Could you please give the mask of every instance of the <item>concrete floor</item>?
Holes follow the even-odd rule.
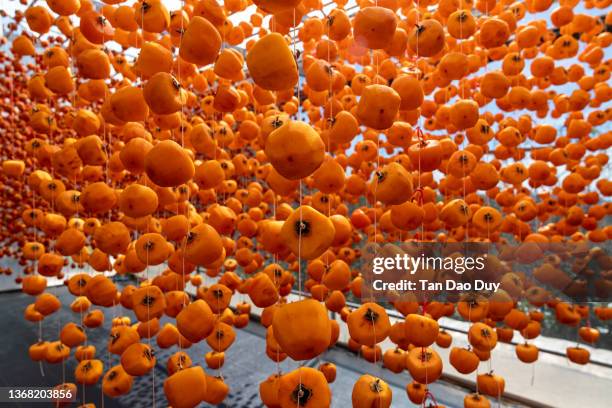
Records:
[[[28,347],[38,339],[38,324],[24,321],[23,310],[34,298],[19,292],[5,292],[0,295],[0,307],[4,312],[0,318],[0,326],[5,332],[1,339],[4,347],[0,347],[0,386],[54,386],[62,382],[73,380],[76,360],[72,357],[63,364],[42,364],[43,377],[39,364],[31,361],[27,355]],[[265,330],[258,324],[252,321],[246,328],[237,331],[236,341],[226,353],[226,362],[221,372],[232,391],[220,407],[245,408],[262,407],[258,394],[259,383],[278,370],[277,365],[264,355]],[[316,360],[305,362],[308,366],[316,366],[322,361],[333,361],[338,367],[337,379],[331,386],[333,397],[333,407],[343,408],[351,406],[351,392],[353,384],[362,373],[368,373],[382,377],[391,384],[393,392],[393,407],[408,407],[413,406],[408,400],[404,387],[410,380],[409,374],[393,375],[379,366],[374,366],[342,348],[334,348]],[[93,403],[98,407],[140,407],[167,406],[162,386],[163,379],[167,376],[165,365],[168,358],[177,348],[160,350],[153,341],[158,363],[151,374],[135,379],[132,391],[125,396],[114,399],[103,396],[100,386],[79,386],[78,400]],[[67,321],[78,321],[80,316],[70,311],[68,306],[73,298],[63,286],[48,289],[60,298],[63,307],[59,311],[45,319],[42,325],[43,340],[54,340],[58,338],[60,329]],[[119,363],[119,357],[106,352],[107,336],[112,316],[123,313],[118,309],[104,309],[106,317],[103,328],[87,329],[88,342],[96,346],[99,358],[104,361],[105,369]],[[467,391],[445,382],[440,381],[429,386],[440,403],[448,407],[463,407],[463,398]],[[209,349],[203,341],[186,350],[194,362],[205,367],[204,355]],[[284,373],[298,367],[297,363],[287,358],[279,367]],[[11,407],[30,407],[27,405],[11,404]],[[210,373],[218,374],[213,370],[205,369]]]
[[[500,344],[496,351],[496,371],[506,378],[508,391],[518,396],[542,402],[544,406],[573,408],[578,406],[607,407],[612,399],[612,370],[598,365],[579,366],[569,365],[564,357],[542,354],[537,366],[535,385],[531,383],[532,370],[516,361],[512,346]],[[38,339],[39,324],[26,321],[23,317],[23,309],[35,299],[20,292],[0,292],[0,326],[4,332],[0,337],[0,386],[54,386],[65,381],[73,381],[76,360],[72,357],[63,364],[54,365],[43,363],[42,367],[28,358],[28,347]],[[209,374],[222,374],[230,388],[230,394],[220,407],[252,408],[261,407],[258,392],[259,383],[278,370],[288,372],[298,367],[298,363],[287,358],[279,367],[264,354],[265,342],[265,329],[254,321],[245,328],[237,331],[236,341],[226,353],[226,362],[221,372],[206,368],[203,355],[210,350],[204,341],[186,350],[195,364],[203,366]],[[393,392],[393,408],[413,407],[406,395],[404,386],[412,380],[407,372],[397,375],[359,358],[344,348],[335,347],[316,359],[302,364],[315,367],[324,360],[337,364],[337,379],[330,385],[333,396],[332,408],[351,407],[351,391],[354,383],[361,374],[368,373],[382,378],[389,383]],[[93,403],[98,407],[167,407],[162,384],[167,375],[165,365],[169,356],[177,351],[176,347],[164,350],[160,349],[152,339],[158,362],[156,368],[147,376],[135,378],[131,393],[115,399],[103,396],[100,386],[79,386],[78,400]],[[79,321],[80,316],[72,312],[68,306],[74,298],[63,286],[48,288],[62,301],[62,308],[42,322],[42,339],[52,341],[58,339],[61,326],[70,321]],[[135,320],[131,311],[126,311],[119,307],[103,310],[106,317],[103,328],[87,329],[88,342],[96,346],[98,357],[104,361],[105,370],[119,363],[119,356],[109,354],[106,350],[111,320],[114,316],[125,314]],[[439,403],[451,408],[463,406],[463,397],[470,391],[451,382],[440,380],[429,386]],[[492,402],[492,406],[507,407],[521,405],[504,400]],[[461,345],[467,341],[456,333],[452,344]],[[43,404],[11,404],[11,407],[45,406]],[[600,349],[600,359],[609,360],[609,354]],[[443,359],[447,359],[447,350],[439,349]],[[393,345],[382,343],[385,350]],[[161,325],[171,320],[163,317]],[[341,340],[348,334],[341,331]]]

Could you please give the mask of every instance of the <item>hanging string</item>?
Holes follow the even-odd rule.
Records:
[[[179,50],[177,53],[177,58],[178,81],[182,87],[181,74],[181,63],[180,50],[182,43],[182,39],[184,32],[184,18],[183,14],[185,5],[184,0],[181,0],[181,7],[180,11],[181,27],[179,37]],[[184,309],[187,305],[186,279],[185,256],[185,252],[184,248],[181,257],[181,265],[182,287],[183,292],[182,301],[182,309]],[[180,119],[181,123],[180,129],[181,147],[184,148],[184,127],[183,123],[184,117],[184,105],[183,100],[180,96],[180,89],[179,91],[179,98],[181,106],[181,115]],[[190,203],[191,195],[188,187],[186,187],[188,190],[188,198],[185,207],[185,216],[187,219],[187,236],[189,236],[191,227],[190,216]],[[179,349],[182,349],[182,336],[179,336],[178,341],[179,345]],[[178,276],[176,276],[176,284],[178,290]]]
[[[426,392],[423,400],[422,407],[422,408],[426,408],[427,407],[426,403],[428,399],[430,399],[434,405],[434,407],[438,407],[438,405],[437,401],[434,396],[429,390],[429,388],[426,388]]]
[[[220,325],[221,321],[220,320],[221,316],[220,305],[219,297],[216,297],[217,303],[217,311],[220,313],[216,316],[217,320],[217,324],[219,324],[219,328],[221,327]],[[216,335],[217,339],[217,346],[218,350],[221,350],[221,337],[222,337],[219,331],[217,331],[221,329],[217,329]],[[219,373],[219,377],[224,381],[223,370],[223,364],[221,364],[218,369]]]
[[[38,325],[38,341],[40,344],[43,340],[42,339],[42,320],[39,320]],[[39,368],[41,376],[44,377],[45,375],[43,364],[43,362],[41,359],[39,362]]]
[[[298,245],[297,270],[298,268],[298,296],[300,301],[303,300],[302,271],[302,260],[301,256],[302,238],[303,215],[302,212],[302,203],[303,199],[302,194],[302,186],[303,182],[300,178],[298,187],[299,201],[298,206],[299,216]],[[293,52],[298,70],[297,96],[298,102],[298,116],[301,120],[301,102],[300,97],[301,77],[299,71],[299,64],[297,50],[297,28],[296,9],[293,7],[293,31],[292,40]],[[299,392],[302,392],[302,370],[303,362],[298,362],[298,388]],[[301,395],[299,395],[297,399],[297,407],[300,408],[301,399]]]
[[[151,354],[153,354],[153,350],[151,345],[151,341],[150,306],[147,304],[147,330],[148,344]],[[156,408],[156,386],[155,365],[153,365],[152,372],[152,406]],[[147,285],[150,285],[150,274],[149,249],[145,247],[146,251],[146,265],[145,270]],[[144,17],[145,9],[144,4],[141,4],[141,28],[142,42],[144,42],[145,33],[144,24]],[[144,77],[141,72],[140,85],[141,89],[144,89]],[[146,225],[146,233],[150,233],[150,218]],[[182,107],[182,101],[181,103],[181,109]],[[183,126],[181,125],[181,131]],[[137,231],[137,237],[139,234]],[[149,288],[146,289],[148,292]],[[151,358],[156,358],[152,356]]]

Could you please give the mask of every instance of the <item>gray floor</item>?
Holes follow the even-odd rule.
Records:
[[[39,325],[23,320],[24,307],[34,299],[22,293],[13,292],[0,294],[0,327],[4,329],[0,350],[0,386],[53,386],[62,382],[62,378],[72,382],[75,363],[73,356],[66,362],[65,367],[58,365],[43,364],[44,376],[41,376],[39,365],[29,360],[27,353],[29,345],[37,341]],[[245,329],[238,330],[236,341],[226,353],[226,361],[222,373],[231,390],[227,399],[220,407],[254,408],[262,406],[258,396],[258,384],[277,370],[277,366],[263,354],[265,338],[264,328],[252,321]],[[408,374],[394,375],[383,369],[358,358],[347,350],[336,348],[329,351],[318,360],[304,363],[315,367],[322,360],[334,362],[338,368],[337,379],[331,386],[333,397],[333,407],[343,408],[351,406],[351,392],[353,384],[363,372],[383,377],[393,388],[393,407],[411,407],[403,387],[411,380]],[[95,403],[97,407],[166,407],[167,403],[163,393],[162,382],[167,375],[165,365],[167,359],[177,348],[162,350],[155,346],[158,362],[153,374],[135,379],[133,389],[128,395],[113,399],[104,397],[99,386],[79,387],[79,401]],[[78,320],[78,315],[71,312],[68,306],[73,298],[63,286],[49,289],[62,300],[62,309],[43,321],[43,339],[54,340],[58,338],[59,329],[65,322]],[[111,354],[109,366],[106,349],[107,335],[113,313],[124,313],[119,310],[107,309],[104,328],[88,329],[88,340],[98,349],[98,357],[103,359],[106,368],[119,363],[119,357]],[[449,407],[463,407],[463,397],[467,391],[444,382],[439,382],[429,386],[439,403]],[[204,355],[209,349],[203,341],[187,350],[193,361],[205,367]],[[284,373],[297,367],[297,363],[288,359],[279,366]],[[213,375],[214,370],[205,369]]]

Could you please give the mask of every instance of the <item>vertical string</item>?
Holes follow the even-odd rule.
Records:
[[[300,178],[298,187],[299,201],[298,205],[299,217],[299,223],[300,227],[298,230],[298,256],[297,260],[298,266],[298,296],[300,301],[303,300],[302,273],[302,261],[301,257],[302,235],[303,218],[302,209],[302,186],[303,182]],[[293,53],[296,60],[296,64],[298,71],[297,96],[298,96],[298,119],[301,119],[301,103],[300,96],[301,78],[299,70],[299,64],[297,50],[297,32],[296,9],[293,7],[293,32],[292,39]],[[298,390],[302,392],[302,370],[303,362],[298,362]],[[297,407],[300,408],[301,399],[301,395],[299,395],[297,399]]]
[[[377,210],[378,206],[377,194],[378,184],[378,180],[374,185],[374,198],[373,202],[374,222],[374,228],[373,232],[374,236],[375,257],[378,253],[377,241],[378,237],[378,214]],[[377,178],[380,171],[380,132],[377,132],[376,137],[376,169],[373,176]],[[375,368],[377,364],[377,353],[376,330],[376,322],[372,322],[373,342],[373,364]],[[375,65],[375,72],[374,81],[377,81],[379,74],[379,54],[372,51],[373,61]],[[376,393],[377,405],[381,406],[381,393]],[[378,7],[378,0],[375,0],[375,6]]]
[[[152,373],[152,406],[156,408],[156,387],[155,364],[153,364]],[[147,304],[147,331],[148,329],[147,338],[147,342],[152,355],[153,351],[151,344],[150,308]],[[150,285],[150,280],[149,249],[145,247],[146,251],[146,265],[145,269],[147,285]],[[144,15],[145,11],[144,4],[141,4],[141,36],[142,34],[141,46],[144,42],[145,35],[144,22]],[[144,89],[144,78],[141,72],[140,79],[140,85],[141,89]],[[150,233],[150,216],[146,225],[146,233]],[[135,234],[139,235],[138,230]],[[182,128],[182,122],[181,124],[181,130]],[[155,358],[153,355],[151,358]]]
[[[216,297],[217,303],[217,310],[220,314],[217,316],[219,327],[222,327],[220,326],[221,320],[220,322],[221,315],[219,299],[219,297]],[[220,378],[224,381],[223,370],[223,364],[221,364],[218,369]],[[218,330],[216,334],[217,336],[218,343],[217,345],[219,350],[221,350],[221,335],[220,337]]]
[[[111,138],[111,134],[109,131],[107,137],[106,124],[106,120],[103,120],[103,139],[105,142],[105,150],[107,158],[105,165],[105,178],[106,184],[110,186],[111,183],[109,173],[110,173],[109,166],[110,152]],[[109,369],[111,366],[111,359],[112,357],[109,349],[107,347],[107,362]],[[105,396],[103,390],[101,392],[101,402],[102,408],[106,407],[105,406]],[[105,31],[103,28],[102,33],[102,40],[103,48],[105,43]],[[110,208],[107,214],[108,219],[109,223],[111,219],[111,212]],[[108,97],[108,92],[105,92],[104,99],[104,103]],[[113,316],[116,310],[113,307]],[[111,322],[111,331],[112,329],[112,320]],[[73,36],[73,42],[74,40],[74,33]]]
[[[182,86],[181,75],[181,70],[180,66],[181,62],[180,52],[180,48],[182,44],[182,39],[184,31],[184,20],[183,16],[185,4],[184,0],[181,0],[181,7],[180,11],[181,27],[179,38],[179,50],[177,53],[178,81],[181,87]],[[182,309],[186,307],[187,298],[186,285],[185,256],[184,249],[181,255],[181,272],[183,289],[182,304]],[[184,128],[183,124],[184,116],[184,107],[183,100],[180,96],[180,89],[179,92],[179,98],[181,105],[180,129],[181,147],[184,148]],[[191,226],[190,217],[190,206],[191,193],[188,186],[187,188],[189,193],[185,208],[185,216],[187,219],[187,237],[190,233]],[[182,340],[180,335],[178,341],[180,350],[182,347]],[[178,207],[179,213],[180,215],[180,207]],[[178,275],[177,280],[178,282]]]
[[[43,341],[42,338],[42,320],[39,320],[38,323],[38,341],[39,343]],[[39,363],[39,368],[41,376],[44,377],[45,375],[43,364],[43,360],[40,360]]]

